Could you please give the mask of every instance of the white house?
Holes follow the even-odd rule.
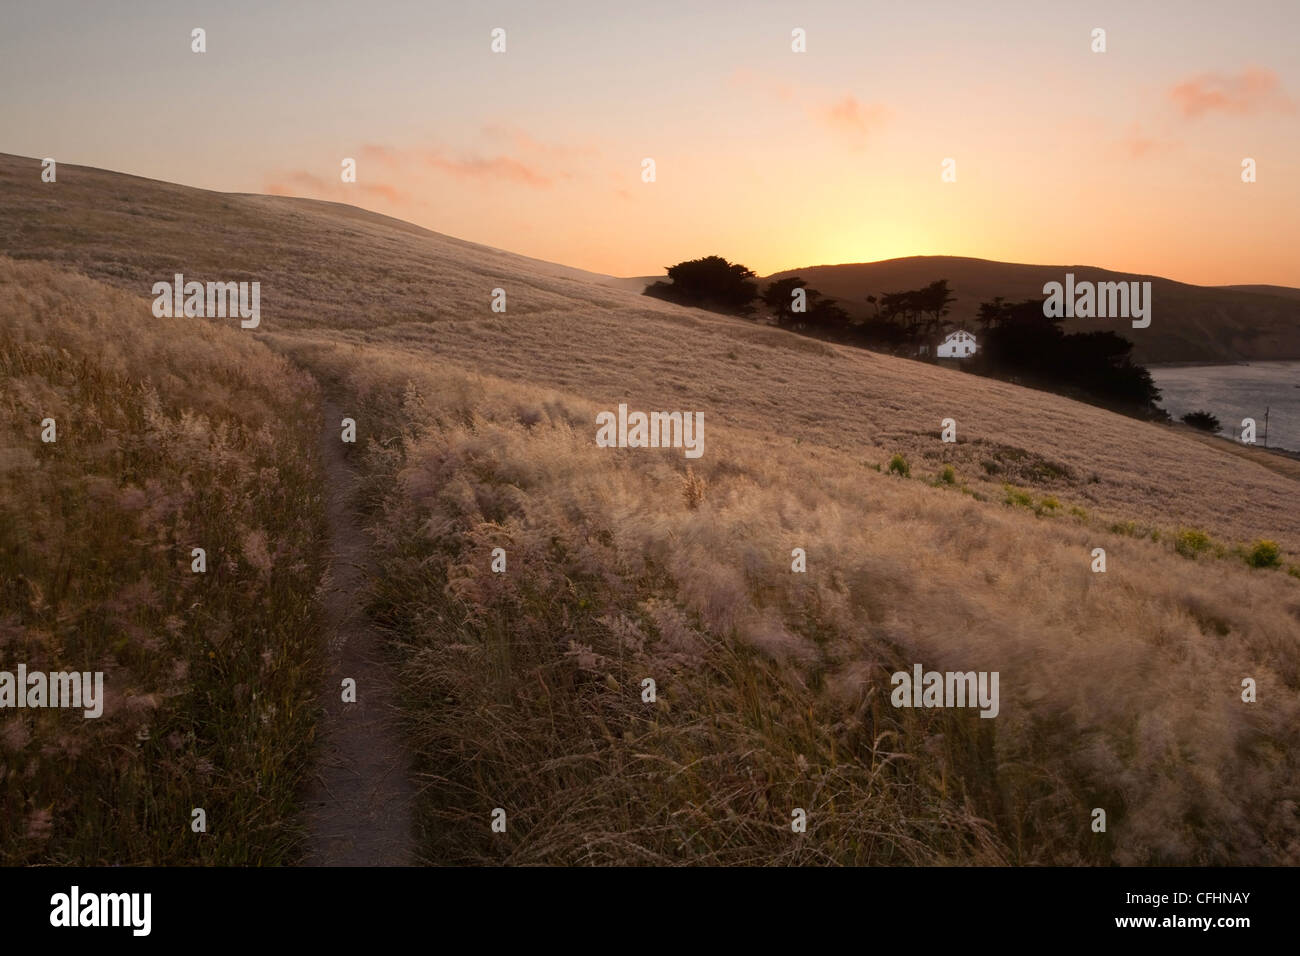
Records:
[[[965,358],[977,352],[977,342],[974,335],[964,330],[958,330],[949,334],[937,348],[936,355],[941,358]]]

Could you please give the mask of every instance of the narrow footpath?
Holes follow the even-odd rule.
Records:
[[[331,555],[321,599],[326,623],[326,676],[319,762],[307,796],[308,838],[304,864],[316,866],[356,866],[413,865],[416,861],[411,827],[415,790],[411,781],[409,756],[403,746],[395,706],[393,678],[383,656],[380,634],[364,613],[368,543],[350,503],[357,475],[345,458],[340,423],[345,414],[327,400],[320,450],[325,470]],[[356,703],[342,702],[342,681],[347,677],[356,681]]]

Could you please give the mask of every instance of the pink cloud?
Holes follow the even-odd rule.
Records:
[[[864,104],[851,94],[847,94],[835,102],[813,108],[812,112],[823,124],[835,131],[858,140],[862,139],[879,128],[890,115],[890,111],[881,104],[872,103]]]
[[[1169,92],[1169,96],[1185,118],[1194,118],[1217,111],[1233,115],[1247,115],[1271,109],[1286,113],[1295,113],[1295,103],[1282,89],[1276,75],[1270,69],[1248,68],[1235,77],[1211,73],[1198,75],[1174,86]]]
[[[400,160],[400,155],[395,149],[375,144],[366,144],[361,147],[360,155],[366,159],[382,163],[386,165],[396,165]]]
[[[598,151],[596,147],[590,143],[547,143],[540,141],[524,130],[504,124],[489,124],[482,127],[481,133],[489,139],[510,144],[518,155],[557,161],[569,161],[596,155]]]
[[[1129,127],[1128,131],[1118,142],[1119,149],[1127,158],[1135,159],[1167,152],[1181,145],[1179,141],[1159,138],[1144,134],[1139,125],[1135,123]]]
[[[481,129],[481,137],[500,147],[495,149],[453,151],[441,144],[412,148],[394,148],[376,144],[367,144],[361,147],[361,156],[368,161],[385,166],[401,175],[412,175],[415,167],[424,167],[458,179],[486,182],[509,182],[537,189],[549,188],[557,181],[575,178],[575,169],[583,159],[599,152],[591,144],[544,143],[522,129],[492,123]]]
[[[867,137],[884,125],[893,114],[884,104],[875,102],[864,103],[850,93],[839,95],[805,85],[797,86],[775,80],[764,74],[745,68],[736,68],[727,78],[727,85],[767,101],[781,101],[802,108],[808,117],[856,145],[861,145]]]
[[[301,195],[353,203],[370,199],[396,204],[425,205],[404,190],[384,182],[373,181],[376,176],[410,185],[419,193],[419,185],[431,172],[466,182],[515,184],[532,189],[549,189],[558,181],[573,179],[583,159],[599,153],[591,143],[543,142],[522,129],[502,124],[493,124],[482,127],[479,138],[490,148],[453,150],[439,143],[400,148],[371,142],[358,147],[357,183],[344,183],[330,176],[301,169],[276,172],[268,177],[265,190],[274,195]]]
[[[508,156],[453,158],[440,149],[424,150],[421,157],[426,165],[458,178],[485,180],[504,180],[538,188],[547,188],[553,184],[555,177],[544,173],[536,167]]]
[[[328,198],[335,201],[352,202],[360,198],[378,197],[395,204],[407,201],[407,194],[388,184],[365,182],[359,171],[357,183],[345,183],[340,179],[330,179],[305,170],[292,170],[278,173],[269,178],[264,188],[271,195],[287,196],[306,195],[316,198]]]

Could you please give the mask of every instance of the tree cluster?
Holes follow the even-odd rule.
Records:
[[[1001,377],[1013,377],[1019,382],[1076,396],[1121,411],[1134,412],[1151,417],[1167,417],[1156,405],[1160,395],[1147,369],[1131,360],[1132,342],[1111,331],[1067,333],[1060,328],[1062,318],[1046,316],[1041,298],[1010,303],[998,298],[981,304],[977,321],[980,326],[978,371]]]
[[[889,292],[865,298],[871,312],[856,320],[832,298],[824,295],[796,276],[775,280],[760,291],[754,271],[715,255],[667,267],[669,282],[655,282],[645,293],[680,304],[756,318],[758,302],[778,327],[897,355],[931,357],[948,326],[947,317],[955,298],[946,279],[938,279],[918,289]],[[1168,417],[1156,405],[1160,394],[1146,368],[1131,361],[1132,342],[1113,332],[1064,333],[1060,318],[1045,316],[1042,299],[1007,302],[999,297],[978,307],[978,353],[963,362],[963,367],[978,374],[1011,379],[1145,417]]]
[[[657,281],[645,290],[646,294],[679,304],[739,315],[752,315],[756,310],[752,303],[758,296],[758,283],[754,281],[755,273],[743,265],[731,263],[719,256],[708,256],[703,258],[681,262],[666,269],[670,282]]]

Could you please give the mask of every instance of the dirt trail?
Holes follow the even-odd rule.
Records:
[[[415,861],[412,827],[412,810],[415,794],[395,712],[393,682],[383,658],[379,635],[363,610],[368,542],[349,504],[357,476],[345,458],[340,425],[344,413],[326,401],[321,450],[327,483],[327,507],[332,555],[322,600],[328,632],[322,742],[318,768],[307,795],[308,842],[304,861],[307,865],[334,866],[412,865]],[[341,681],[349,677],[356,680],[356,703],[346,704],[341,701]]]

